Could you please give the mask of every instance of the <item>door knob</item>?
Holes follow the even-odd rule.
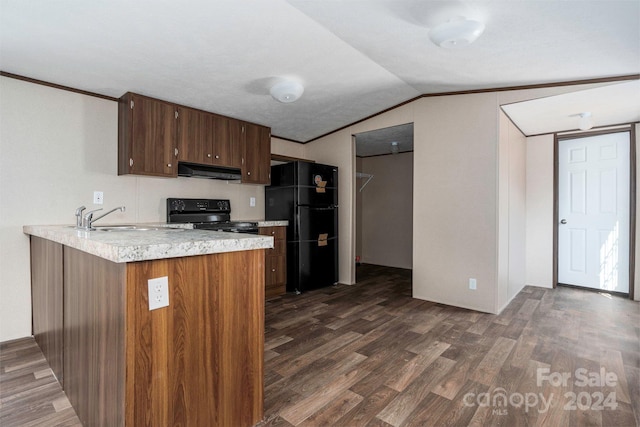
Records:
[[[562,224],[566,224],[567,223],[566,219],[563,219],[559,222]]]

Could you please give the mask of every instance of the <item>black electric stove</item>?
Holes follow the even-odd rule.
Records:
[[[195,199],[167,198],[167,223],[190,223],[196,229],[242,233],[258,234],[258,223],[245,221],[231,221],[230,218],[231,209],[229,200],[221,199]]]

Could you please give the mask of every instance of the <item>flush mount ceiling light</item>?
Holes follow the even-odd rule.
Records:
[[[593,126],[592,117],[592,113],[590,112],[583,112],[581,113],[575,114],[568,116],[571,117],[578,117],[578,128],[581,130],[585,131],[591,129]]]
[[[390,150],[392,154],[397,154],[399,151],[399,146],[398,142],[394,141],[390,143]]]
[[[593,127],[593,123],[591,118],[593,113],[589,112],[584,112],[577,115],[580,119],[579,120],[579,126],[578,126],[580,130],[588,130],[592,128]]]
[[[270,92],[271,96],[276,100],[283,103],[290,103],[294,102],[300,98],[304,91],[304,87],[299,82],[292,80],[283,80],[271,86]]]
[[[466,46],[474,42],[483,32],[485,28],[484,24],[478,21],[469,19],[462,17],[456,17],[447,21],[432,28],[429,32],[429,36],[433,43],[443,48],[457,48]]]

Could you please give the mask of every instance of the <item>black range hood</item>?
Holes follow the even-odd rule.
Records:
[[[178,165],[178,176],[201,178],[227,180],[241,180],[241,173],[240,169],[228,168],[217,166],[197,164],[185,163],[180,162]]]

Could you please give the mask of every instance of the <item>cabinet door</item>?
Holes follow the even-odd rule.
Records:
[[[228,167],[231,166],[231,152],[230,129],[230,123],[231,119],[221,116],[213,115],[214,131],[212,146],[212,153],[211,162],[215,165]]]
[[[64,324],[63,319],[63,245],[31,235],[31,277],[32,325],[34,338],[60,384],[64,386],[63,370],[64,352],[63,344],[64,340],[63,331]]]
[[[230,151],[229,166],[237,168],[242,168],[243,164],[243,159],[245,147],[245,140],[243,137],[243,124],[241,121],[233,119],[229,119],[228,123],[229,137],[229,147]]]
[[[286,271],[286,227],[279,226],[273,227],[263,227],[259,228],[259,234],[274,237],[274,248],[268,249],[265,253],[265,297],[268,299],[282,295],[286,293],[287,272]]]
[[[265,127],[248,123],[244,123],[244,136],[245,142],[242,183],[265,184],[270,184],[270,129]]]
[[[176,139],[176,109],[174,105],[161,101],[137,95],[131,95],[129,105],[131,115],[129,141],[129,169],[128,173],[145,175],[176,176],[177,172],[176,156],[177,152]]]
[[[214,127],[213,115],[211,114],[187,108],[181,107],[178,110],[178,144],[179,160],[181,161],[202,164],[211,164]]]

